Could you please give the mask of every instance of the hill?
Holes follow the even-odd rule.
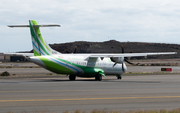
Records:
[[[122,46],[123,44],[125,53],[129,53],[131,52],[135,53],[152,52],[178,52],[178,54],[177,55],[173,55],[155,56],[150,56],[147,58],[152,59],[162,58],[165,59],[180,58],[180,45],[176,44],[155,43],[134,42],[121,42],[114,40],[109,40],[111,41],[99,42],[93,42],[79,41],[66,43],[56,44],[50,44],[51,47],[57,51],[61,52],[62,53],[66,53],[65,49],[66,50],[71,53],[73,53],[75,46],[77,46],[76,53],[122,53],[122,51],[121,44]]]

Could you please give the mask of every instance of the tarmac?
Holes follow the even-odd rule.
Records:
[[[76,81],[69,81],[68,77],[64,76],[30,77],[22,77],[6,78],[0,79],[0,109],[2,113],[10,111],[16,112],[20,112],[24,111],[28,112],[46,110],[59,113],[59,112],[80,110],[89,111],[96,109],[101,110],[122,110],[126,111],[131,110],[138,110],[167,109],[171,109],[178,108],[180,104],[180,75],[154,75],[146,76],[140,75],[142,76],[124,76],[122,80],[117,80],[116,77],[107,77],[100,81],[96,81],[93,79],[78,78]]]
[[[179,67],[173,67],[174,74],[168,73],[170,74],[152,75],[147,75],[139,74],[128,76],[130,75],[124,75],[122,80],[119,80],[114,76],[103,77],[103,81],[95,81],[94,78],[79,78],[75,81],[69,81],[68,76],[64,75],[51,75],[49,71],[41,68],[0,68],[0,73],[6,70],[18,75],[7,77],[0,77],[0,110],[2,113],[6,113],[10,111],[17,113],[25,111],[28,112],[38,111],[42,111],[46,110],[52,112],[58,112],[81,110],[87,111],[91,111],[96,109],[101,110],[124,110],[122,111],[137,110],[172,109],[179,108],[180,102],[180,75],[175,73],[179,71]],[[161,67],[157,66],[128,66],[129,72],[152,72],[156,71],[160,72]],[[20,76],[24,74],[28,76]],[[35,76],[37,74],[40,76]],[[19,77],[18,74],[21,74]]]

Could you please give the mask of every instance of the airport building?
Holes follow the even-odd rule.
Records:
[[[16,56],[10,55],[5,55],[2,53],[0,53],[0,62],[23,62],[28,60],[24,58],[26,57],[20,56],[14,55]]]
[[[4,59],[4,54],[2,53],[0,53],[0,61],[3,61]]]

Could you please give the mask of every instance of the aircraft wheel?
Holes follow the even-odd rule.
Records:
[[[102,75],[101,74],[97,74],[95,78],[96,81],[101,81],[102,79]]]
[[[122,75],[118,75],[117,78],[118,79],[122,79]]]
[[[69,75],[69,80],[73,81],[74,80],[76,79],[76,76],[74,75]]]

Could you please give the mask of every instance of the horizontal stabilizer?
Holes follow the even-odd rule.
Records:
[[[18,56],[25,56],[25,57],[29,56],[30,57],[35,55],[32,53],[2,53],[5,55]]]
[[[33,25],[33,27],[59,27],[61,26],[57,24],[54,24],[50,25]],[[11,28],[16,27],[31,27],[28,25],[8,25],[8,27],[13,27]]]

